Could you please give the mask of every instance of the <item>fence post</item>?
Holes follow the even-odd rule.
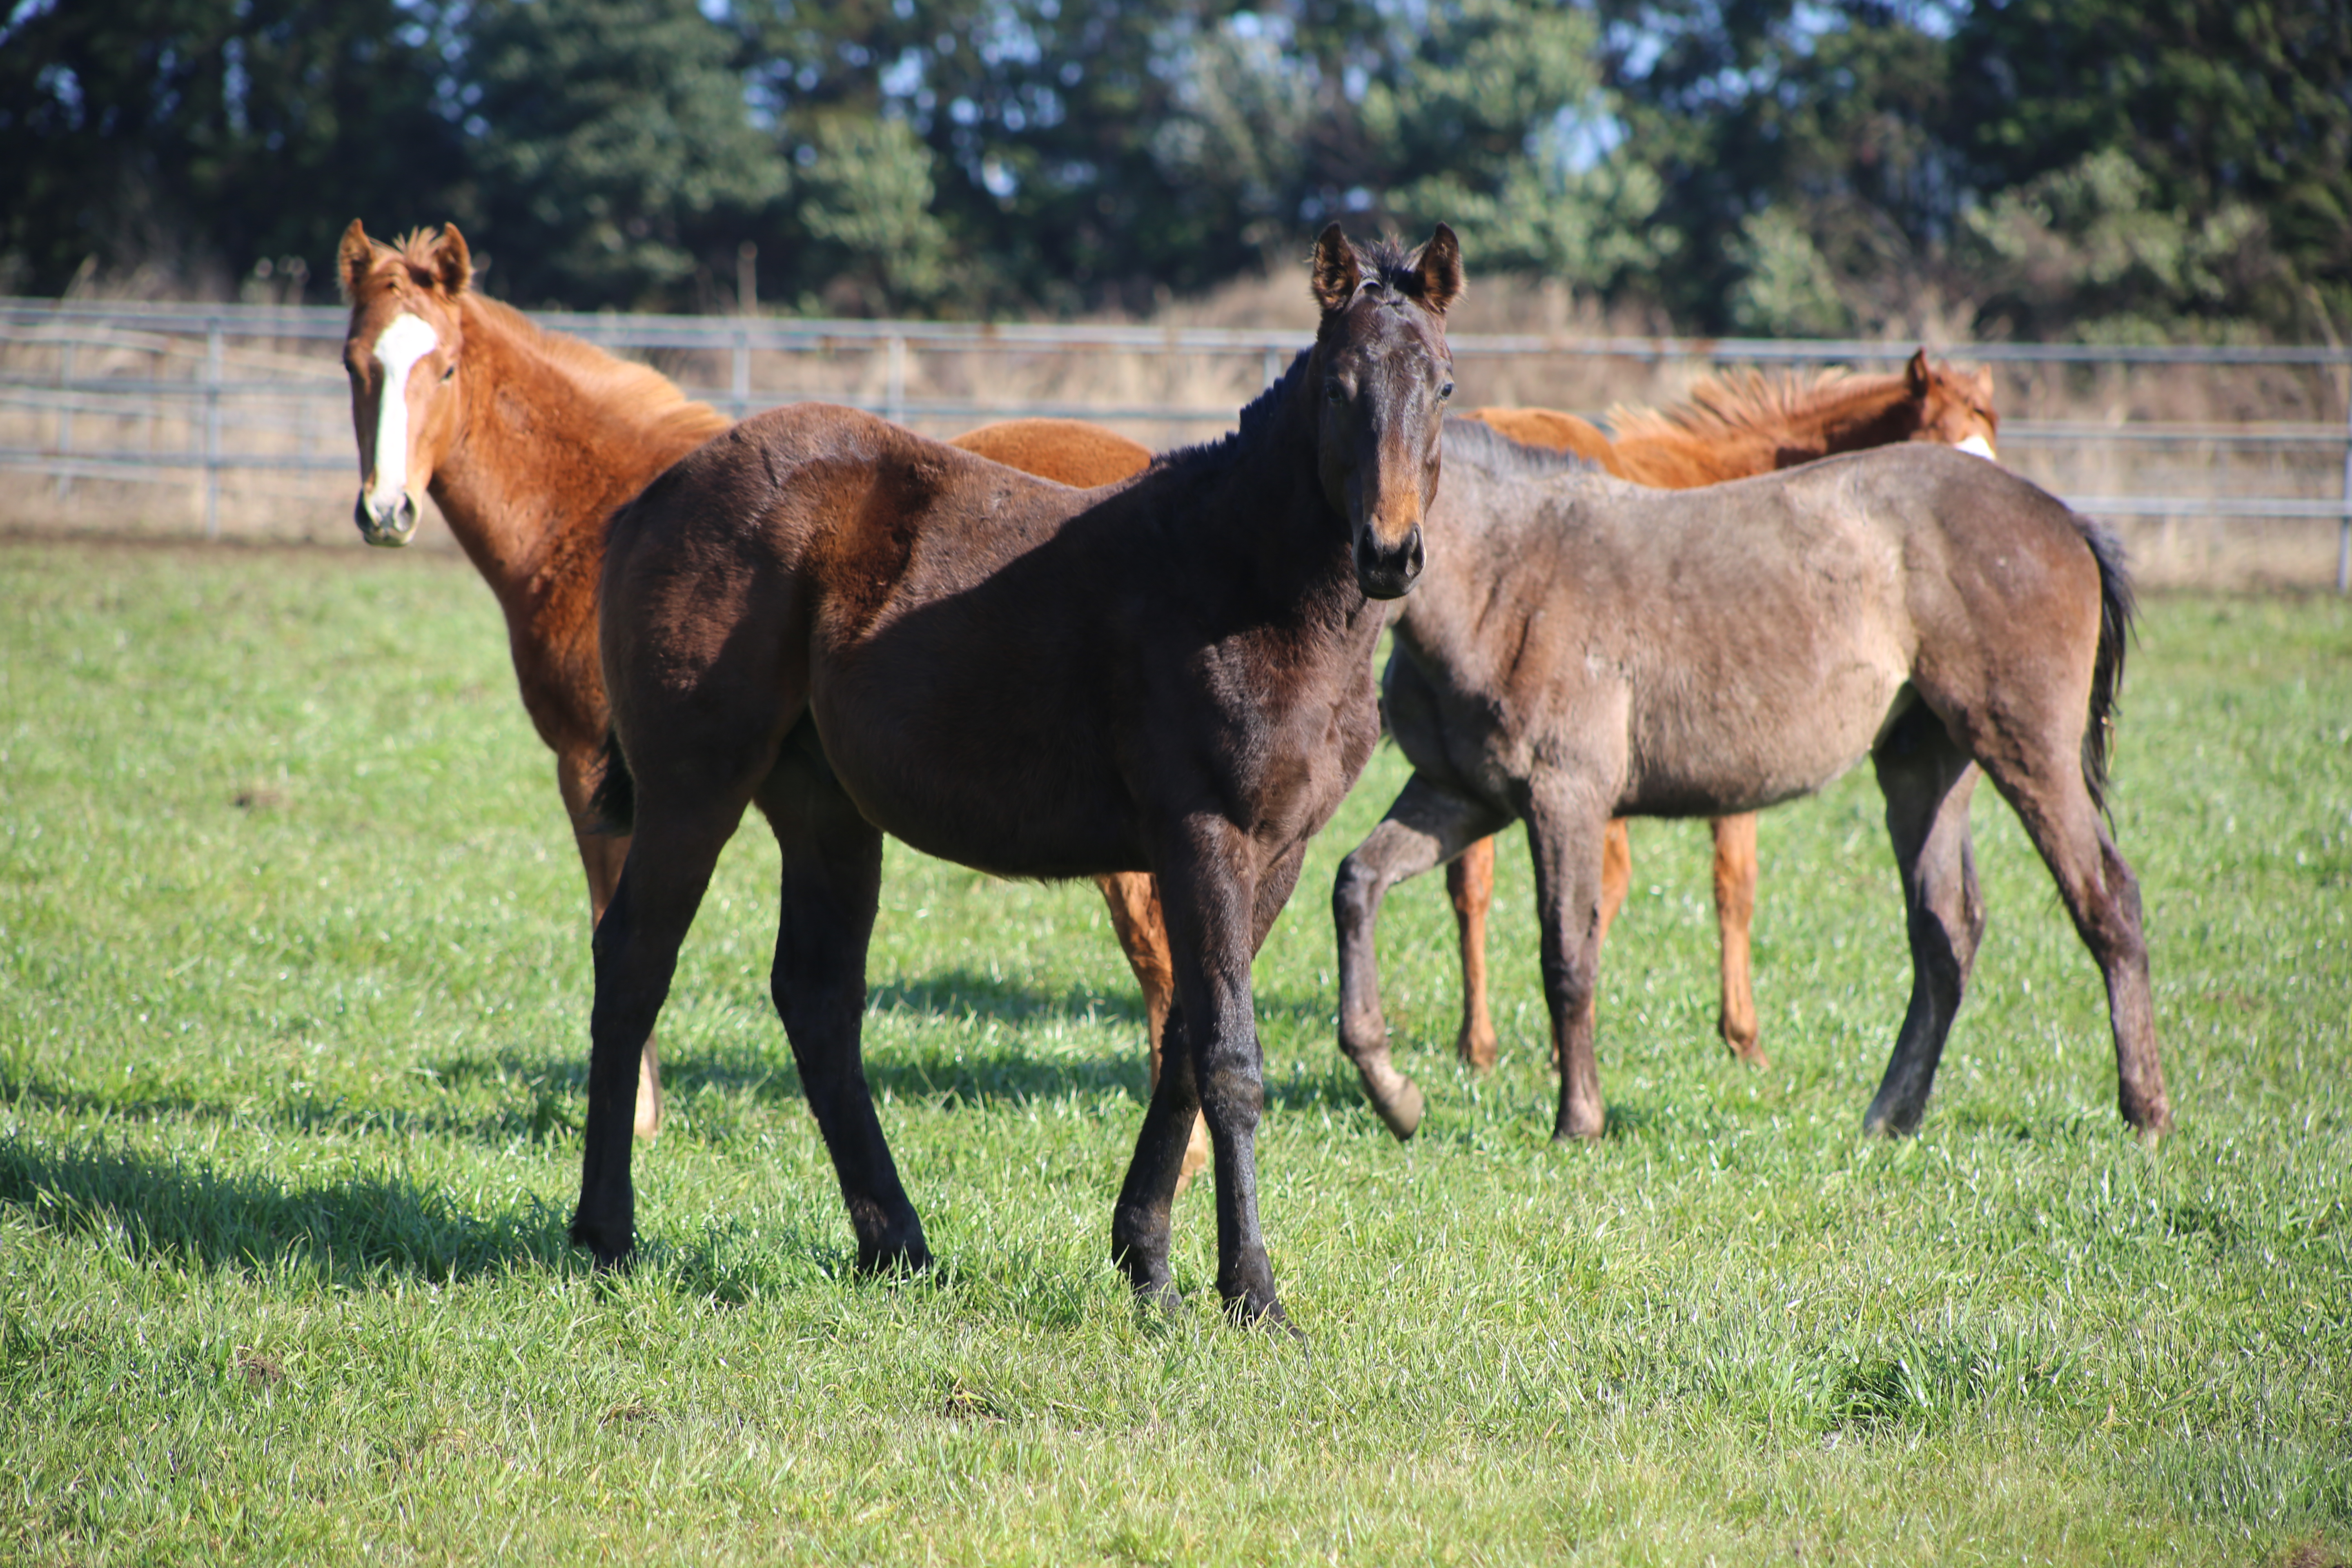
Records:
[[[1270,389],[1280,377],[1282,365],[1281,350],[1276,345],[1268,344],[1263,350],[1263,385]]]
[[[56,493],[61,500],[70,496],[73,485],[70,460],[74,441],[73,426],[72,383],[74,375],[77,345],[69,339],[62,346],[59,374],[58,452],[63,459],[56,484]]]
[[[224,346],[222,323],[217,317],[207,321],[205,401],[204,469],[205,482],[205,538],[216,541],[219,531],[220,405],[222,391]]]
[[[2338,558],[2336,571],[2336,592],[2340,597],[2352,592],[2352,363],[2347,363],[2347,384],[2343,496],[2344,512],[2339,521]]]
[[[733,353],[731,394],[733,418],[739,422],[748,414],[751,381],[751,345],[748,331],[740,328],[736,333]]]
[[[907,344],[904,338],[895,334],[888,339],[886,402],[886,417],[895,423],[903,423],[905,416],[905,382]]]

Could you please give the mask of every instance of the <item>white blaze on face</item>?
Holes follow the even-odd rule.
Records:
[[[1997,460],[1995,451],[1991,444],[1982,435],[1972,434],[1956,445],[1956,449],[1975,455],[1989,460]]]
[[[397,506],[406,485],[408,455],[407,378],[416,363],[438,345],[431,326],[415,314],[404,312],[387,326],[373,344],[373,354],[384,372],[380,395],[373,479],[367,499],[371,510],[381,513]]]

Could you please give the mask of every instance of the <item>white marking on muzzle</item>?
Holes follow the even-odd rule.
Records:
[[[1973,434],[1955,445],[1957,450],[1972,454],[1989,460],[1998,461],[1993,446],[1982,435]]]
[[[408,418],[405,399],[406,380],[416,363],[438,345],[433,328],[415,314],[404,312],[389,323],[373,344],[373,354],[385,373],[380,396],[373,476],[367,498],[369,509],[379,515],[397,506],[406,487]]]

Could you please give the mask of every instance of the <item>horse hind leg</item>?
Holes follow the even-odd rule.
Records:
[[[862,1021],[866,999],[866,961],[878,903],[883,835],[859,814],[821,760],[788,741],[784,758],[755,796],[776,837],[782,858],[777,944],[771,976],[771,994],[788,1037],[811,1110],[832,1160],[856,1241],[856,1266],[866,1273],[923,1269],[931,1260],[920,1222],[906,1194],[880,1126],[862,1063]],[[797,740],[812,747],[813,732],[804,722]]]
[[[2100,968],[2107,996],[2117,1065],[2119,1112],[2129,1125],[2152,1138],[2168,1132],[2173,1122],[2156,1037],[2148,962],[2137,879],[2112,840],[2081,772],[2078,740],[2067,736],[2034,749],[2024,763],[2004,765],[1991,774],[2053,876],[2078,934]]]
[[[1150,1087],[1156,1090],[1162,1072],[1169,1017],[1173,1003],[1173,963],[1155,879],[1145,873],[1119,873],[1097,877],[1118,942],[1143,994],[1146,1008]],[[1211,1159],[1206,1122],[1196,1115],[1175,1191],[1178,1196]]]
[[[1714,820],[1714,889],[1720,942],[1720,995],[1718,1031],[1735,1058],[1758,1069],[1770,1067],[1760,1043],[1760,1027],[1752,990],[1751,937],[1758,875],[1757,816],[1752,813]]]
[[[559,756],[558,783],[570,817],[592,902],[592,926],[601,921],[616,888],[629,843],[628,836],[607,830],[591,805],[594,752],[583,756],[568,752]],[[649,1142],[657,1139],[661,1125],[662,1105],[656,1030],[648,1033],[642,1050],[634,1118],[634,1135]]]
[[[667,810],[654,801],[641,808],[626,864],[593,937],[595,985],[581,1198],[569,1231],[573,1243],[591,1249],[602,1268],[625,1261],[634,1248],[634,1195],[630,1163],[636,1091],[646,1044],[674,974],[677,957],[720,852],[740,820],[745,798],[740,795],[701,802],[695,809]]]
[[[1498,1038],[1491,1017],[1486,965],[1486,930],[1493,897],[1495,871],[1495,843],[1491,837],[1479,839],[1446,866],[1448,892],[1455,913],[1463,980],[1463,1016],[1456,1044],[1457,1058],[1481,1073],[1492,1069],[1497,1058]]]
[[[1911,996],[1885,1077],[1864,1121],[1867,1131],[1895,1135],[1913,1133],[1919,1124],[1981,939],[1985,920],[1973,858],[1968,812],[1979,773],[1966,752],[1952,741],[1940,721],[1923,706],[1913,709],[1874,755],[1903,891],[1915,978]]]

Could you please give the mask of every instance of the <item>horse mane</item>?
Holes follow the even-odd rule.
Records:
[[[1443,426],[1443,451],[1445,461],[1465,463],[1494,477],[1543,479],[1569,474],[1605,473],[1601,465],[1567,449],[1519,442],[1480,419],[1448,416]]]
[[[453,301],[475,321],[483,321],[563,374],[589,399],[654,435],[698,443],[730,427],[731,421],[706,404],[688,400],[676,384],[650,366],[621,359],[585,341],[544,328],[516,309],[467,286]],[[402,291],[425,291],[436,287],[439,230],[416,227],[388,245],[379,244],[370,279],[397,268],[388,286]]]
[[[688,399],[674,382],[647,364],[624,360],[583,340],[541,327],[512,306],[471,290],[463,297],[477,319],[488,321],[569,378],[588,398],[653,432],[703,440],[730,428],[731,421],[707,404]]]
[[[1694,384],[1685,403],[1665,410],[1621,405],[1612,405],[1606,417],[1616,438],[1687,437],[1702,439],[1778,436],[1844,405],[1878,397],[1892,405],[1908,395],[1907,378],[1900,374],[1857,374],[1837,367],[1825,370],[1808,382],[1791,374],[1774,377],[1751,368],[1702,378]]]

